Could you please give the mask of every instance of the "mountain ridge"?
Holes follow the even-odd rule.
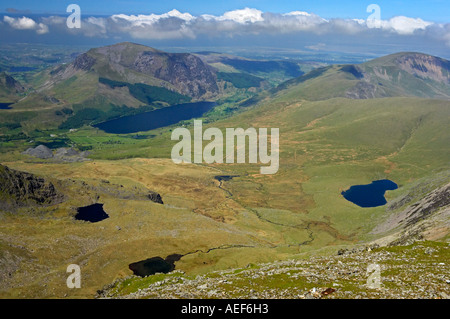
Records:
[[[13,77],[5,72],[0,72],[0,103],[3,99],[4,100],[8,102],[13,102],[19,99],[19,94],[26,92],[25,91],[25,87],[18,81]]]
[[[271,91],[272,94],[282,94],[287,93],[291,96],[297,96],[309,100],[322,100],[337,97],[344,97],[354,99],[363,99],[404,96],[441,99],[450,100],[450,61],[442,58],[415,52],[401,52],[377,58],[360,64],[334,65],[317,68],[306,74],[283,83]]]
[[[46,92],[57,99],[70,104],[79,103],[101,97],[116,105],[126,105],[134,107],[147,104],[138,100],[126,89],[118,89],[105,87],[99,80],[100,78],[127,83],[144,85],[163,88],[194,99],[205,99],[213,97],[218,94],[217,79],[212,69],[199,58],[194,55],[186,53],[168,53],[148,47],[128,42],[123,42],[117,44],[91,49],[77,56],[72,63],[60,65],[39,75],[43,79],[36,83],[38,92]],[[83,98],[78,94],[71,94],[67,91],[78,92],[83,91]]]

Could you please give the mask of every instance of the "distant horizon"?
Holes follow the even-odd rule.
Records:
[[[37,43],[46,44],[100,46],[127,41],[157,48],[179,47],[187,50],[194,47],[214,50],[214,48],[246,48],[253,50],[266,47],[275,50],[293,50],[313,54],[329,54],[335,52],[369,56],[380,56],[398,52],[420,52],[450,59],[450,8],[442,1],[396,1],[394,6],[391,1],[366,2],[345,0],[338,3],[330,0],[318,1],[314,3],[298,3],[294,1],[237,1],[233,0],[218,4],[200,0],[186,1],[173,0],[159,3],[137,0],[131,2],[113,1],[82,1],[75,3],[80,12],[59,1],[48,1],[38,4],[33,1],[21,1],[20,5],[12,1],[4,1],[0,11],[1,43]],[[69,25],[69,15],[71,20],[78,21],[78,25]]]
[[[86,52],[91,49],[123,43],[131,43],[145,46],[166,52],[177,53],[198,53],[207,52],[221,54],[227,54],[244,58],[266,60],[281,60],[286,59],[299,60],[315,62],[323,61],[329,64],[357,64],[362,63],[385,56],[402,53],[420,53],[445,59],[450,61],[450,53],[446,54],[437,54],[425,51],[409,50],[376,53],[362,52],[330,51],[305,51],[289,48],[272,48],[263,46],[259,47],[212,47],[166,46],[154,45],[131,40],[129,41],[120,41],[108,43],[96,44],[90,44],[82,43],[78,44],[56,43],[42,44],[44,43],[29,43],[25,42],[17,43],[1,43],[0,48],[7,46],[34,46],[59,47],[71,48],[83,50]]]
[[[366,1],[344,0],[337,2],[333,0],[320,0],[312,2],[285,0],[274,1],[270,0],[232,0],[216,2],[201,0],[192,0],[188,1],[180,0],[161,1],[135,0],[131,1],[111,0],[99,0],[95,1],[85,0],[66,2],[55,0],[50,0],[39,2],[32,0],[21,0],[19,4],[16,0],[3,0],[0,9],[0,14],[24,14],[65,15],[67,6],[71,3],[78,4],[83,10],[83,14],[98,16],[108,16],[116,14],[122,14],[135,15],[140,14],[147,15],[152,13],[160,15],[175,9],[181,12],[188,12],[195,16],[207,14],[219,16],[228,11],[238,10],[246,8],[254,8],[262,11],[282,14],[295,11],[304,11],[312,13],[327,19],[336,18],[348,19],[352,18],[363,19],[367,17],[365,10],[369,4],[378,4],[382,10],[382,19],[388,19],[398,16],[408,16],[438,23],[449,23],[450,9],[444,0],[398,0],[394,2],[389,0]]]

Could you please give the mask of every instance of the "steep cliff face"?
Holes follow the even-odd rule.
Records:
[[[29,173],[21,172],[14,170],[0,164],[0,209],[10,209],[16,206],[23,206],[37,204],[42,205],[46,205],[58,203],[63,200],[63,195],[58,192],[52,183],[42,178]]]
[[[88,55],[89,54],[84,53],[79,56],[74,60],[73,65],[74,69],[79,70],[88,71],[92,68],[96,61],[95,59]]]
[[[150,75],[168,82],[176,87],[180,93],[197,98],[209,93],[214,93],[218,92],[218,87],[216,83],[216,77],[210,68],[199,58],[193,55],[181,53],[179,54],[150,51],[145,51],[138,54],[131,68],[139,72]]]
[[[0,164],[0,210],[13,211],[16,207],[35,206],[44,206],[62,203],[65,199],[79,200],[80,205],[87,205],[88,200],[98,198],[101,196],[118,198],[126,200],[138,200],[151,201],[158,204],[163,204],[163,200],[160,194],[154,191],[144,188],[140,189],[136,188],[124,188],[122,185],[112,184],[106,181],[96,185],[90,185],[82,181],[77,182],[71,179],[50,181],[32,174],[15,170]]]
[[[0,99],[2,99],[8,101],[14,101],[18,99],[18,94],[25,92],[25,89],[23,85],[11,76],[4,72],[0,72]]]
[[[399,67],[401,69],[412,75],[425,79],[430,79],[439,82],[450,84],[450,61],[445,60],[440,58],[428,55],[417,53],[408,53],[410,54],[399,55],[395,60]]]
[[[186,53],[168,53],[144,46],[126,42],[91,50],[86,54],[91,57],[96,57],[99,65],[105,65],[101,68],[97,68],[98,72],[102,73],[102,69],[110,69],[122,75],[125,81],[129,80],[128,73],[134,73],[138,72],[141,76],[155,78],[170,83],[179,93],[190,96],[198,99],[208,93],[213,94],[218,93],[217,79],[212,69],[198,57],[194,55]],[[108,78],[108,73],[103,75]]]
[[[354,99],[369,99],[389,97],[414,97],[450,100],[450,61],[437,57],[425,54],[412,52],[402,52],[374,59],[361,64],[335,65],[315,69],[306,74],[283,83],[270,92],[278,94],[295,94],[299,97],[309,100],[324,100],[337,97],[342,97]]]
[[[450,182],[444,185],[434,189],[421,198],[416,200],[412,200],[409,194],[392,203],[387,209],[396,211],[371,232],[377,235],[389,234],[377,241],[382,244],[397,245],[401,245],[410,244],[418,240],[435,240],[447,235],[450,228]]]
[[[197,99],[213,97],[219,92],[215,71],[198,57],[187,53],[167,53],[146,46],[125,42],[92,49],[78,56],[72,63],[58,67],[48,73],[51,77],[42,88],[50,89],[54,86],[63,85],[67,79],[81,79],[85,77],[100,78],[127,83],[141,83],[154,86],[163,87],[181,94]],[[111,101],[118,105],[122,105],[117,101]],[[75,83],[68,82],[73,86]]]
[[[450,99],[450,61],[437,57],[420,53],[410,52],[404,52],[390,55],[367,62],[359,66],[362,76],[357,84],[346,92],[348,97],[361,99],[381,97],[400,96],[415,96],[427,98],[437,98]]]
[[[11,76],[10,76],[4,72],[0,74],[0,84],[6,88],[10,90],[14,93],[20,93],[24,91],[25,90],[23,86],[16,80]]]

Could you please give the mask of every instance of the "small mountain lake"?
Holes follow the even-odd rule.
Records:
[[[201,116],[213,108],[217,104],[214,102],[196,102],[194,103],[190,103],[180,104],[134,115],[126,116],[119,118],[94,125],[94,127],[98,128],[108,133],[119,134],[123,134],[134,133],[142,131],[147,131],[170,125],[175,124],[183,120],[187,120]]]
[[[144,277],[152,275],[156,273],[169,273],[175,269],[175,262],[181,259],[182,255],[178,254],[173,254],[168,256],[164,259],[158,256],[130,264],[129,265],[129,269],[133,271],[134,275]]]
[[[341,193],[345,199],[361,207],[375,207],[385,205],[387,202],[384,195],[387,190],[394,190],[398,188],[397,184],[392,181],[386,179],[374,181],[370,184],[364,185],[356,185],[352,186],[347,190]]]
[[[9,68],[9,72],[27,72],[37,70],[37,68],[35,67],[19,66],[13,66]]]
[[[91,222],[98,222],[105,219],[109,217],[109,216],[103,209],[103,204],[97,203],[98,204],[94,204],[87,206],[83,207],[79,207],[77,210],[78,213],[74,216],[76,220],[81,220]]]
[[[11,109],[10,105],[14,104],[12,103],[0,103],[0,109]]]
[[[214,177],[214,178],[220,182],[221,181],[229,181],[233,179],[231,178],[238,177],[239,177],[239,175],[218,175]]]

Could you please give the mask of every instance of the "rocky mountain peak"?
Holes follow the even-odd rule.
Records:
[[[62,201],[63,197],[62,195],[58,193],[54,185],[50,182],[42,178],[29,173],[14,170],[0,164],[0,209],[8,209],[15,206],[22,206],[32,204],[54,204]]]
[[[16,80],[11,76],[4,72],[0,72],[0,86],[7,90],[13,94],[21,93],[25,91],[25,88],[23,87],[21,83]]]
[[[101,63],[105,64],[108,68],[121,74],[126,78],[128,73],[133,74],[136,72],[144,77],[155,78],[170,83],[179,93],[196,98],[200,98],[207,94],[213,95],[218,92],[217,79],[213,69],[196,56],[188,53],[170,53],[157,50],[153,48],[128,42],[124,42],[113,45],[97,48],[90,51],[84,55],[93,56]],[[86,57],[79,56],[79,61],[74,62],[82,68],[90,67],[94,63]]]
[[[96,61],[95,59],[86,53],[80,55],[74,60],[73,65],[76,70],[78,70],[89,71],[95,63]]]
[[[395,60],[399,67],[401,69],[411,74],[421,78],[435,80],[433,81],[444,82],[450,85],[450,61],[445,60],[440,58],[429,55],[418,53],[406,53],[398,56]]]

